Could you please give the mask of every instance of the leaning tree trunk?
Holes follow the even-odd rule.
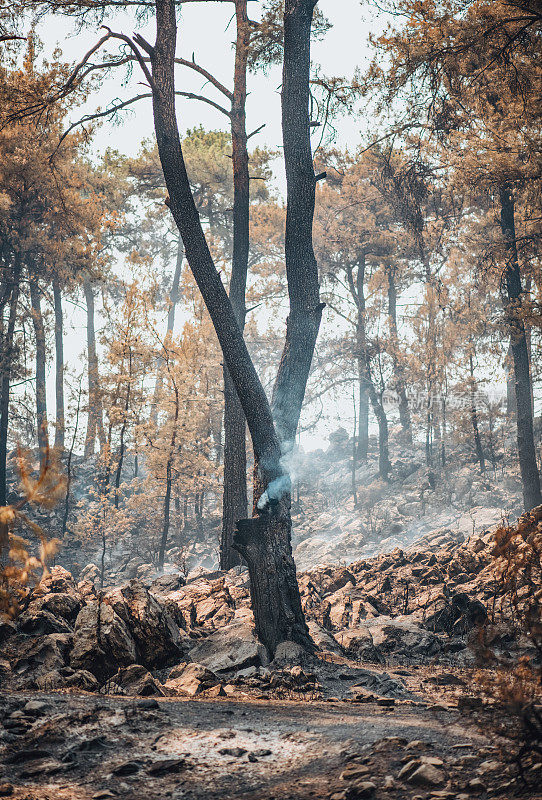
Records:
[[[41,307],[41,298],[39,288],[35,279],[30,275],[30,292],[32,316],[35,338],[36,365],[35,369],[36,387],[36,417],[40,464],[43,466],[48,444],[47,423],[46,388],[46,351],[45,332]]]
[[[63,341],[63,323],[62,300],[60,285],[57,277],[53,278],[53,292],[55,324],[55,385],[56,405],[55,448],[62,452],[65,446],[65,417],[64,394],[64,364]]]
[[[174,0],[156,0],[157,37],[153,48],[137,34],[133,39],[149,54],[152,67],[153,107],[157,144],[169,197],[169,205],[184,242],[187,259],[212,320],[227,367],[242,405],[249,428],[262,483],[267,492],[258,518],[240,521],[235,545],[248,562],[251,583],[251,596],[257,634],[272,655],[281,641],[292,639],[307,647],[313,647],[303,614],[290,541],[290,481],[281,463],[282,451],[268,400],[250,357],[234,312],[210,253],[191,192],[181,147],[175,111],[174,68],[176,25]],[[313,0],[287,0],[285,12],[285,63],[283,87],[283,117],[285,121],[285,154],[288,188],[287,237],[286,258],[291,307],[285,348],[277,382],[277,427],[285,441],[293,441],[288,435],[295,419],[295,409],[300,409],[322,309],[313,285],[319,281],[310,238],[314,206],[315,178],[312,166],[308,109],[309,49]],[[294,187],[300,192],[298,197],[292,198]],[[294,244],[292,233],[296,233],[300,241]],[[288,132],[288,125],[293,125],[296,133]],[[299,262],[292,261],[292,255],[299,256]],[[307,230],[310,248],[307,253]]]
[[[94,453],[96,433],[102,450],[105,444],[105,433],[103,427],[103,421],[102,406],[99,391],[99,377],[95,330],[95,319],[94,292],[89,280],[85,279],[83,285],[87,309],[87,353],[88,385],[88,407],[87,430],[84,449],[84,454],[87,458]]]
[[[527,512],[542,502],[542,496],[534,440],[530,367],[525,327],[522,315],[522,289],[515,228],[515,213],[513,192],[510,186],[505,185],[500,188],[499,194],[501,209],[501,229],[504,241],[506,264],[502,281],[502,298],[510,335],[510,342],[514,367],[518,453],[523,490],[524,507]]]
[[[2,342],[0,385],[1,389],[0,394],[0,506],[5,506],[7,502],[7,452],[9,408],[10,385],[14,353],[14,338],[20,287],[20,267],[17,262],[12,271],[11,286],[9,292],[9,316]],[[0,532],[0,538],[4,545],[5,532],[2,528]]]
[[[236,42],[233,98],[231,108],[231,129],[234,196],[233,203],[233,241],[232,268],[229,292],[230,299],[241,333],[244,329],[246,312],[245,301],[249,251],[249,209],[250,195],[249,164],[246,127],[246,82],[248,51],[250,40],[250,28],[247,12],[247,0],[236,0],[237,37]],[[244,413],[233,382],[225,365],[224,367],[224,470],[222,528],[220,547],[220,569],[227,570],[240,563],[239,553],[232,547],[237,521],[247,516],[246,443],[246,425]]]

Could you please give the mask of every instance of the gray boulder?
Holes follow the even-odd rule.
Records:
[[[104,603],[92,602],[83,608],[76,619],[74,635],[74,644],[70,657],[70,664],[75,669],[86,669],[96,676],[101,681],[105,680],[117,672],[119,666],[127,666],[136,662],[137,658],[135,643],[126,625],[110,605]]]
[[[130,632],[136,644],[139,662],[148,668],[162,668],[178,662],[186,652],[185,637],[181,635],[179,628],[166,606],[153,595],[138,580],[132,580],[126,585],[107,594],[105,601],[122,620]]]
[[[265,666],[269,663],[265,647],[258,641],[252,628],[243,622],[235,622],[217,630],[200,642],[192,649],[190,654],[193,661],[203,665],[213,672],[221,672],[231,670],[238,670],[250,666]]]

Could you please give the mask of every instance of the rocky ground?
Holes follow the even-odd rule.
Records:
[[[323,566],[298,574],[303,602],[312,637],[319,647],[317,657],[309,657],[292,642],[281,643],[272,663],[254,635],[246,572],[239,568],[226,573],[166,574],[154,579],[135,579],[99,590],[99,569],[90,564],[77,579],[58,565],[35,591],[15,623],[4,618],[0,627],[2,794],[22,798],[194,797],[298,798],[404,798],[511,797],[522,790],[535,798],[541,764],[527,758],[525,783],[509,760],[510,744],[495,733],[499,708],[473,692],[472,670],[507,663],[512,667],[522,656],[536,657],[528,641],[517,632],[495,579],[492,533],[465,538],[461,532],[444,529],[423,537],[411,546],[341,566]]]

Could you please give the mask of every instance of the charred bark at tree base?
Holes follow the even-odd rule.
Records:
[[[310,636],[303,613],[291,546],[290,494],[285,494],[280,501],[270,504],[263,513],[252,518],[239,520],[233,542],[233,546],[245,560],[249,568],[251,601],[255,619],[256,635],[267,648],[271,659],[281,641],[295,641],[308,651],[314,652],[316,648]]]

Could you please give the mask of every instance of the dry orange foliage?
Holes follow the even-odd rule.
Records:
[[[0,508],[0,553],[7,549],[8,553],[7,563],[0,566],[0,615],[16,616],[24,599],[48,572],[47,563],[58,550],[59,542],[56,538],[48,539],[42,528],[31,519],[23,510],[28,504],[45,508],[52,508],[63,494],[65,489],[65,480],[58,467],[53,455],[48,448],[37,478],[33,476],[28,455],[19,447],[17,461],[22,496],[19,502]],[[14,533],[15,526],[27,527],[39,541],[38,555],[32,555],[31,544],[23,537]]]

